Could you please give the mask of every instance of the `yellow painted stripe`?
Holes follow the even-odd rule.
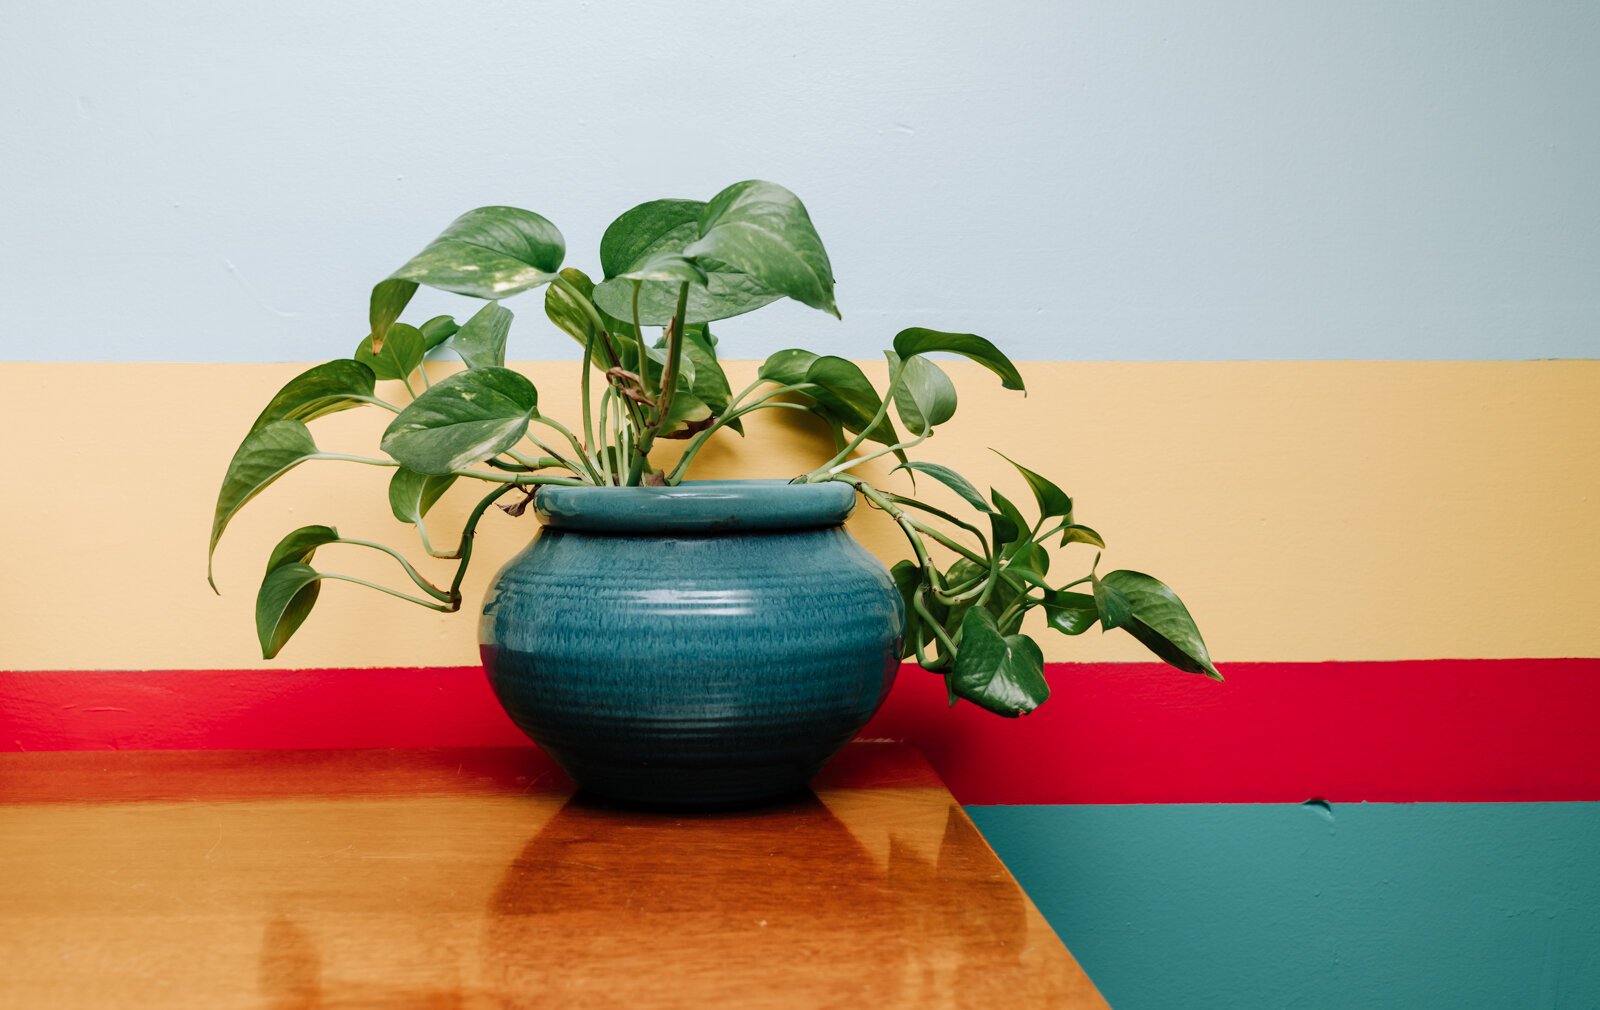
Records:
[[[1600,489],[1600,361],[1521,362],[1034,363],[1023,367],[1032,395],[1004,392],[987,372],[954,364],[963,409],[921,452],[1025,502],[1028,491],[989,445],[1058,480],[1077,498],[1079,519],[1103,532],[1111,546],[1102,566],[1141,569],[1169,581],[1191,605],[1218,659],[1288,661],[1600,656],[1600,539],[1594,518]],[[204,584],[204,552],[216,484],[246,425],[297,365],[57,363],[0,365],[0,455],[7,467],[0,511],[7,542],[0,591],[0,669],[234,668],[259,666],[250,608],[265,555],[282,532],[305,523],[331,523],[349,535],[415,543],[386,511],[386,471],[325,461],[305,466],[245,508],[218,553],[220,600]],[[466,665],[475,661],[476,625],[470,613],[443,617],[344,583],[332,585],[278,666]],[[770,413],[754,421],[750,443],[731,437],[703,455],[699,476],[793,476],[821,459],[819,434]],[[492,572],[534,532],[535,520],[492,516],[467,590],[477,600]],[[373,453],[384,415],[359,410],[314,422],[318,443],[333,450]],[[1145,654],[1121,635],[1043,638],[1050,660],[1139,660]],[[527,363],[548,413],[575,419],[575,364]],[[852,521],[858,536],[887,561],[903,556],[903,545],[879,514]],[[390,576],[381,558],[355,548],[332,548],[318,562],[364,576]],[[441,539],[475,494],[458,487],[436,512]],[[1058,553],[1056,574],[1086,570],[1094,552],[1078,545]],[[750,363],[729,366],[736,387],[753,373]]]

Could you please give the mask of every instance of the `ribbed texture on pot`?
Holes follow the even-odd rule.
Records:
[[[799,788],[868,721],[892,685],[904,619],[902,603],[886,570],[839,527],[773,532],[654,535],[601,534],[548,528],[502,571],[483,612],[482,637],[490,682],[513,720],[587,788],[626,802],[682,806],[716,806],[752,801]]]

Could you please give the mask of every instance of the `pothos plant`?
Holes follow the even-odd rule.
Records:
[[[448,586],[435,585],[393,547],[312,524],[287,533],[270,554],[255,606],[262,655],[272,659],[307,618],[325,580],[350,581],[437,611],[456,612],[481,519],[493,504],[520,516],[538,487],[550,485],[677,485],[689,475],[702,448],[760,410],[800,411],[821,419],[832,435],[834,453],[794,482],[842,481],[898,525],[913,555],[891,569],[907,613],[904,655],[944,677],[952,705],[960,698],[1007,717],[1029,713],[1048,696],[1040,647],[1021,627],[1035,608],[1055,632],[1079,636],[1094,626],[1125,630],[1172,667],[1221,679],[1187,610],[1168,586],[1141,572],[1096,570],[1063,581],[1051,575],[1051,545],[1105,546],[1098,532],[1075,521],[1072,500],[1055,482],[1013,461],[1033,496],[1031,514],[993,489],[987,495],[948,466],[912,457],[957,411],[957,388],[930,355],[954,354],[984,365],[1006,389],[1024,390],[1023,377],[1003,352],[982,336],[916,327],[901,330],[886,351],[888,380],[881,392],[851,360],[792,347],[769,356],[748,387],[732,391],[710,325],[786,297],[838,317],[831,264],[805,208],[793,193],[767,181],[731,184],[708,201],[660,199],[630,209],[607,227],[599,246],[600,281],[564,263],[565,239],[551,222],[532,211],[496,206],[469,210],[371,291],[370,331],[349,356],[320,364],[288,381],[257,417],[229,465],[216,503],[210,553],[236,512],[275,480],[307,461],[333,460],[394,469],[387,496],[395,519],[414,526],[427,555],[457,562]],[[540,411],[536,383],[505,364],[513,313],[501,300],[541,287],[547,319],[581,346],[581,413],[574,428]],[[380,441],[381,457],[323,451],[306,423],[354,407],[394,414]],[[336,545],[384,552],[414,588],[404,591],[311,565],[320,550]],[[911,474],[952,489],[969,511],[965,514],[867,482],[859,466],[886,455]],[[425,522],[432,506],[458,480],[488,485],[451,547],[443,547]],[[414,325],[399,321],[420,284],[485,301],[463,324],[442,315]],[[430,350],[453,349],[466,369],[434,382],[422,365]],[[665,464],[657,458],[661,441],[682,442],[682,451]]]

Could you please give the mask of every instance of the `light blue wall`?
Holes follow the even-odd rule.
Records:
[[[1504,804],[1353,804],[1324,809],[1292,805],[1203,805],[968,808],[979,827],[1117,1010],[1247,1010],[1298,1007],[1308,1010],[1491,1010],[1600,1007],[1600,803],[1508,803]]]
[[[129,3],[39,0],[9,5],[0,40],[0,294],[3,359],[300,360],[344,354],[361,334],[364,292],[462,209],[495,201],[530,206],[559,222],[583,266],[609,218],[637,201],[664,195],[703,196],[740,177],[772,177],[805,197],[835,260],[844,323],[790,306],[725,326],[732,356],[754,356],[794,343],[867,357],[899,326],[917,322],[989,333],[1021,359],[1500,358],[1595,355],[1600,349],[1600,5],[1581,3],[996,3],[425,3],[417,2]],[[522,356],[569,354],[571,342],[523,331]]]

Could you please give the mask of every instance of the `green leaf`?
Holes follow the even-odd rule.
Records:
[[[313,525],[299,528],[284,536],[271,552],[264,574],[269,574],[278,567],[293,563],[309,564],[318,548],[339,541],[339,535],[333,527]]]
[[[1047,550],[1039,543],[1032,541],[1023,541],[1021,545],[1011,553],[1008,563],[1008,571],[1025,572],[1032,573],[1042,579],[1048,572],[1050,559]]]
[[[1090,527],[1074,524],[1069,524],[1063,527],[1060,544],[1064,546],[1070,543],[1086,543],[1104,549],[1105,543],[1100,535]]]
[[[405,379],[422,363],[426,350],[425,338],[419,329],[405,324],[396,323],[390,329],[380,351],[373,353],[371,336],[364,338],[358,346],[353,357],[358,362],[370,368],[378,379],[392,380]]]
[[[1002,537],[1000,528],[996,526],[996,547],[1013,542],[1020,544],[1027,542],[1020,539],[1024,533],[1032,528],[1015,505],[996,489],[991,488],[990,495],[999,513],[1015,530],[1010,535]]]
[[[928,433],[936,426],[949,420],[956,410],[957,400],[955,387],[944,371],[927,359],[919,356],[903,362],[893,351],[884,351],[893,376],[898,369],[899,374],[893,388],[893,395],[896,408],[902,421],[913,434],[920,435]]]
[[[456,480],[454,475],[426,475],[402,466],[396,470],[389,484],[388,496],[392,514],[400,521],[414,524],[420,522],[431,508]]]
[[[492,300],[485,305],[468,320],[455,335],[452,345],[469,369],[480,369],[488,367],[503,367],[505,363],[505,347],[514,313]]]
[[[314,367],[292,378],[273,398],[252,425],[250,430],[254,431],[274,421],[288,419],[304,422],[329,414],[362,405],[360,397],[373,397],[375,386],[374,372],[367,366],[351,359],[337,359]]]
[[[943,465],[929,462],[912,461],[895,467],[895,470],[905,469],[928,475],[953,490],[972,506],[985,513],[990,513],[994,511],[975,486],[955,471]]]
[[[959,651],[949,677],[951,690],[958,696],[1002,716],[1014,717],[1030,713],[1049,697],[1049,688],[1043,676],[1043,655],[1037,644],[1024,634],[1002,635],[992,614],[981,608],[972,608],[962,618]]]
[[[704,202],[672,199],[647,202],[624,213],[609,226],[601,240],[600,257],[606,281],[594,289],[593,302],[614,319],[632,321],[633,285],[620,277],[659,253],[682,254],[687,245],[700,238],[700,220],[707,206]],[[767,290],[753,278],[733,268],[717,263],[701,262],[697,265],[706,272],[703,286],[691,286],[686,310],[687,322],[707,322],[743,314],[783,297],[779,292]],[[665,325],[676,311],[679,283],[646,281],[640,289],[639,312],[642,325]]]
[[[1119,570],[1104,575],[1096,585],[1097,592],[1102,585],[1112,588],[1128,603],[1131,614],[1125,625],[1127,631],[1165,662],[1184,672],[1199,673],[1217,680],[1223,679],[1211,659],[1198,629],[1184,604],[1170,588],[1155,578],[1138,572]]]
[[[216,589],[212,565],[215,549],[229,521],[242,507],[278,478],[298,464],[317,455],[318,450],[308,429],[300,421],[285,419],[271,422],[247,434],[229,463],[216,502],[208,552],[208,582]]]
[[[456,333],[460,328],[453,318],[447,315],[441,315],[432,318],[417,327],[423,336],[425,349],[431,351],[443,343]]]
[[[518,208],[491,206],[468,211],[450,224],[442,233],[373,290],[371,315],[373,346],[381,349],[389,329],[420,284],[455,293],[487,299],[504,298],[551,281],[559,269],[565,253],[565,242],[558,229],[543,216]]]
[[[711,408],[692,393],[680,388],[675,392],[658,436],[667,439],[687,439],[708,425],[713,415]]]
[[[1109,630],[1124,626],[1133,618],[1133,604],[1122,591],[1115,586],[1097,578],[1093,583],[1094,598],[1099,618],[1104,629]]]
[[[1041,517],[1067,516],[1069,523],[1073,507],[1072,499],[1054,483],[1035,472],[1023,466],[996,450],[997,454],[1010,463],[1021,473],[1032,491],[1040,510]]]
[[[527,378],[509,369],[494,366],[457,373],[437,383],[406,407],[387,428],[380,443],[383,450],[404,466],[426,475],[444,475],[491,457],[516,444],[526,432],[537,405],[537,390]]]
[[[686,328],[682,347],[684,359],[693,369],[692,392],[719,416],[725,411],[732,397],[731,386],[718,360],[708,331]]]
[[[1055,590],[1046,593],[1043,604],[1048,625],[1068,635],[1082,634],[1095,624],[1098,619],[1098,608],[1094,596],[1076,592]]]
[[[319,594],[321,575],[304,562],[291,562],[269,569],[261,584],[256,601],[256,626],[263,659],[273,659],[311,613]]]
[[[684,257],[681,253],[663,251],[652,254],[625,272],[618,275],[619,279],[635,282],[665,282],[676,285],[686,284],[704,286],[709,282],[706,271],[693,261]]]
[[[819,356],[813,352],[798,348],[791,348],[775,352],[766,359],[758,370],[758,378],[781,385],[793,385],[806,381],[806,373],[810,366]]]
[[[750,180],[727,187],[709,202],[699,222],[700,238],[685,249],[684,254],[727,266],[754,278],[762,287],[836,316],[840,315],[834,300],[834,281],[828,256],[801,201],[789,190],[769,182]]]
[[[817,388],[805,392],[824,410],[834,415],[847,430],[859,433],[872,423],[882,403],[875,389],[856,363],[837,356],[819,356],[808,366],[804,381],[814,384]],[[885,416],[866,434],[869,439],[889,446],[899,439],[889,418]]]
[[[985,338],[973,334],[951,333],[916,327],[901,330],[894,340],[894,351],[903,359],[909,359],[916,355],[938,352],[948,352],[963,356],[982,364],[1000,377],[1005,388],[1019,390],[1025,389],[1021,375],[1006,355]]]
[[[924,634],[921,617],[915,612],[914,601],[916,589],[923,583],[923,574],[920,566],[908,560],[901,560],[891,568],[890,574],[902,599],[906,620],[901,652],[902,658],[914,656],[918,639]]]
[[[398,319],[416,292],[418,285],[413,281],[392,278],[381,282],[373,288],[370,299],[369,316],[370,329],[366,346],[381,348],[391,327]]]
[[[554,284],[546,289],[545,306],[546,315],[557,327],[571,336],[581,345],[587,345],[592,338],[597,344],[601,338],[601,332],[593,317],[573,295],[560,285]],[[560,271],[560,277],[571,284],[588,299],[592,299],[595,285],[591,279],[579,269],[569,267]],[[597,358],[602,357],[597,350]]]

